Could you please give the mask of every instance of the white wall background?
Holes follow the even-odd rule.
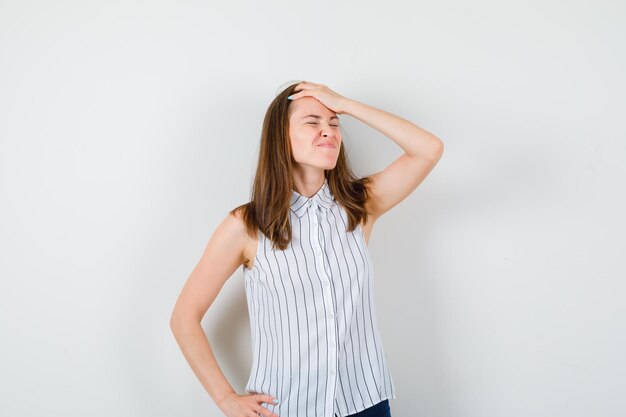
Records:
[[[390,402],[394,417],[540,417],[624,416],[626,412],[625,210],[626,115],[626,5],[618,1],[430,1],[254,2],[162,1],[0,1],[0,416],[222,416],[193,374],[172,337],[168,323],[175,298],[226,211],[248,200],[264,112],[281,85],[301,78],[323,84],[348,97],[405,117],[441,138],[447,147],[440,163],[416,192],[378,221],[371,237],[380,325],[399,396]],[[228,282],[202,323],[225,373],[236,390],[242,391],[251,365],[249,325],[240,269]],[[389,138],[344,114],[345,141],[356,173],[367,175],[385,167],[402,152]]]

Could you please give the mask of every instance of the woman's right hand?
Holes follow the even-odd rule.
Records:
[[[279,417],[278,415],[263,407],[258,403],[265,403],[274,404],[274,399],[272,396],[263,394],[255,394],[241,395],[235,392],[233,392],[224,398],[219,405],[221,409],[227,417],[251,417],[259,415],[259,414],[265,417]]]

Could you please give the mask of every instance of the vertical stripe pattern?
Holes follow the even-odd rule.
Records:
[[[245,388],[247,393],[267,394],[279,399],[279,404],[262,404],[281,417],[341,417],[357,413],[386,399],[396,399],[395,385],[390,372],[377,323],[373,281],[373,268],[361,224],[352,232],[347,232],[348,218],[346,211],[335,200],[326,181],[314,196],[308,198],[292,190],[290,217],[292,232],[292,240],[286,250],[273,249],[268,238],[259,231],[259,242],[252,270],[243,265],[245,289],[252,333],[253,358],[250,375]]]

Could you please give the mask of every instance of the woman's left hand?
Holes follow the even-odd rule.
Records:
[[[306,81],[303,81],[295,87],[294,91],[301,90],[291,95],[288,99],[295,100],[307,96],[313,97],[319,101],[328,108],[338,114],[343,114],[344,110],[343,106],[346,100],[345,97],[333,91],[323,84],[318,84]]]

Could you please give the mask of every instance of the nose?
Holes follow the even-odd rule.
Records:
[[[322,136],[327,137],[330,135],[334,135],[334,133],[333,128],[329,126],[324,126],[322,130]]]

